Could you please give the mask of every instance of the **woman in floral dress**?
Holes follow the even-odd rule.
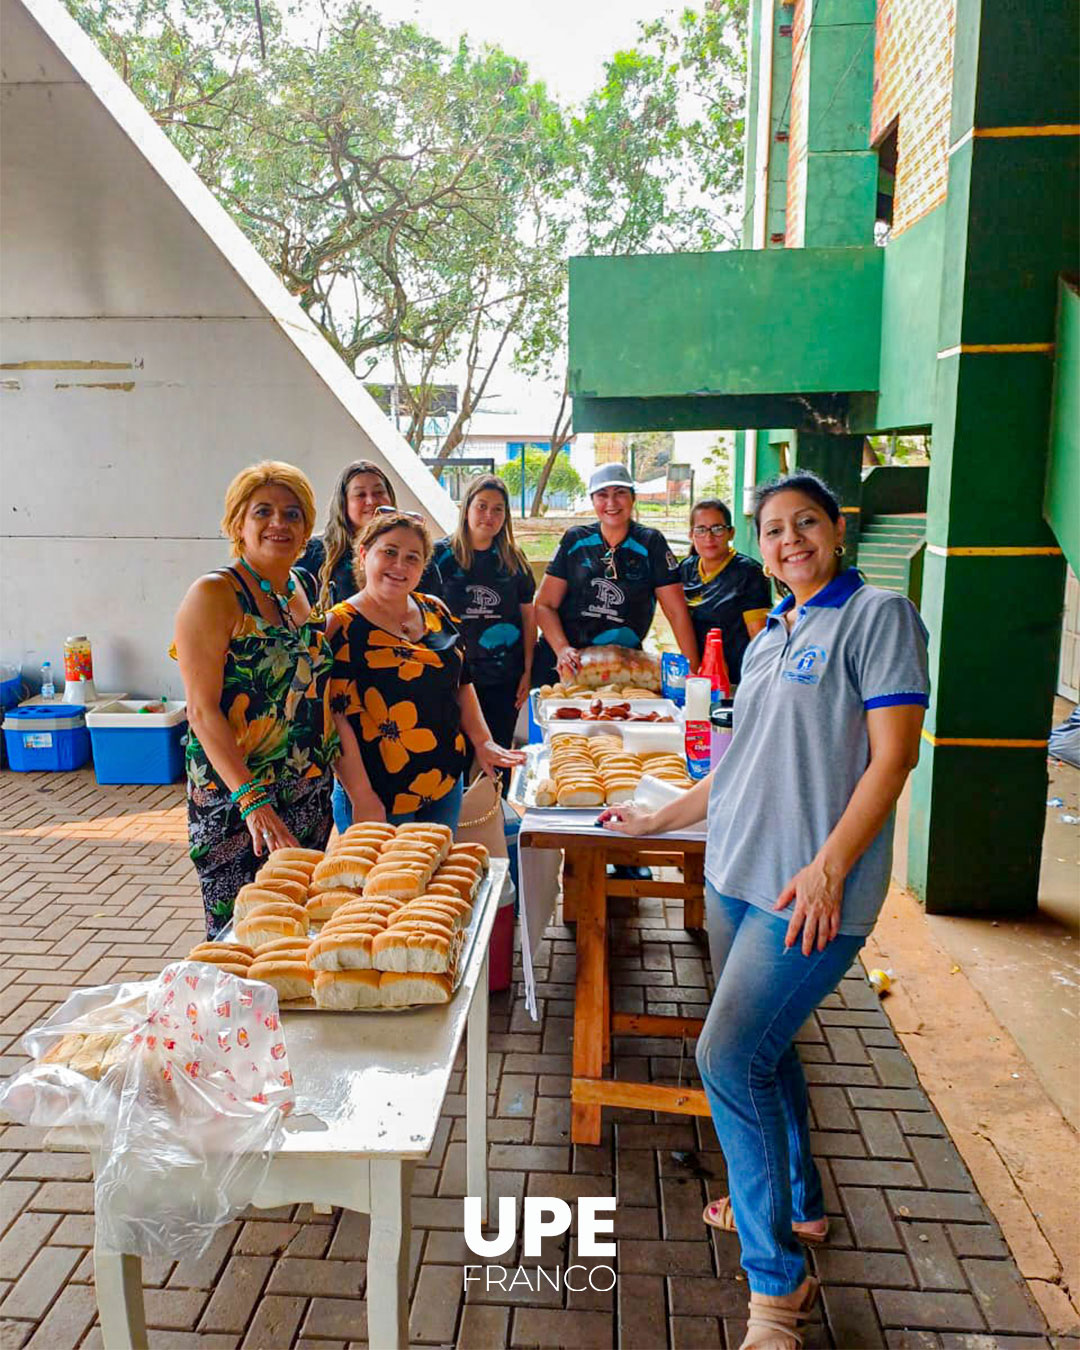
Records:
[[[230,921],[237,889],[254,878],[261,857],[276,847],[325,847],[332,825],[330,764],[340,749],[329,706],[330,651],[323,624],[312,621],[311,606],[291,570],[311,534],[315,519],[314,494],[306,475],[291,465],[267,460],[242,471],[228,487],[222,529],[231,542],[235,564],[199,578],[189,590],[177,614],[175,648],[186,692],[190,732],[186,754],[190,851],[202,888],[208,937],[214,938]]]
[[[462,793],[462,775],[468,739],[481,770],[492,775],[498,768],[520,762],[525,756],[495,744],[473,689],[461,631],[441,600],[415,591],[431,553],[431,542],[421,516],[381,506],[358,539],[355,550],[360,591],[332,609],[328,623],[334,655],[330,699],[343,751],[334,768],[340,783],[334,794],[334,819],[340,831],[353,820],[438,821],[456,829]]]

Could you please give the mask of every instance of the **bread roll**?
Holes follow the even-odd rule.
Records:
[[[256,950],[255,959],[262,959],[269,956],[279,956],[289,960],[292,953],[306,954],[310,941],[307,936],[300,938],[292,937],[276,939],[268,943],[263,944]]]
[[[95,1080],[100,1078],[103,1060],[118,1034],[114,1032],[92,1033],[81,1038],[81,1042],[69,1061],[69,1068]]]
[[[385,821],[361,821],[355,822],[346,829],[342,838],[347,838],[354,835],[363,833],[372,834],[380,834],[386,837],[393,837],[397,832],[397,826]]]
[[[372,969],[372,943],[379,933],[358,931],[333,934],[322,934],[313,940],[307,956],[308,965],[314,970]]]
[[[628,784],[605,784],[605,802],[609,805],[623,804],[633,801],[637,788],[635,783]]]
[[[197,944],[189,953],[187,959],[191,960],[198,959],[198,954],[204,951],[213,952],[226,952],[240,956],[245,956],[249,959],[254,958],[255,952],[253,948],[242,944],[227,942],[210,941]]]
[[[483,874],[482,864],[475,858],[470,855],[455,856],[452,852],[445,862],[444,866],[452,870],[466,872],[472,875],[479,881]]]
[[[408,861],[420,863],[431,870],[439,863],[439,848],[433,844],[400,844],[396,840],[385,847],[379,855],[379,863]]]
[[[445,972],[449,970],[455,951],[455,944],[452,938],[444,933],[392,928],[372,938],[372,965],[378,970],[399,972],[418,971]]]
[[[472,912],[472,906],[469,902],[456,893],[450,894],[445,892],[433,894],[428,892],[414,900],[408,902],[396,912],[401,914],[417,908],[432,904],[462,917],[463,925],[467,925]]]
[[[602,805],[604,801],[604,794],[601,786],[578,782],[569,784],[564,787],[560,787],[557,796],[558,806],[585,806]]]
[[[261,904],[270,903],[296,903],[285,898],[280,891],[265,888],[256,884],[248,884],[241,887],[235,899],[233,914],[234,919],[240,919],[246,916],[252,909]]]
[[[473,890],[472,879],[459,875],[447,878],[437,876],[430,882],[426,889],[426,894],[432,896],[447,895],[455,897],[467,902],[471,901]]]
[[[424,923],[429,922],[448,927],[452,932],[464,928],[467,922],[460,910],[439,903],[439,897],[429,897],[429,903],[411,902],[395,913],[388,922],[387,928],[392,928],[404,922],[411,923]]]
[[[548,807],[556,804],[557,796],[557,789],[554,780],[549,777],[540,781],[537,786],[535,796],[535,802],[538,807]]]
[[[338,910],[350,900],[359,898],[356,891],[340,889],[314,893],[308,900],[305,907],[310,921],[317,923],[324,923],[330,920]]]
[[[276,864],[265,864],[255,875],[254,884],[260,887],[273,880],[286,880],[302,886],[306,891],[310,878],[311,869],[305,866],[295,866],[280,863]]]
[[[317,1007],[337,1010],[352,1010],[380,1006],[382,1002],[381,993],[381,973],[372,969],[350,969],[343,971],[332,971],[320,970],[314,975],[313,990]]]
[[[488,849],[484,844],[477,842],[455,842],[447,861],[459,856],[465,855],[474,857],[481,865],[482,869],[487,870],[490,860],[490,854]]]
[[[451,846],[451,839],[443,834],[433,831],[423,830],[413,830],[406,833],[399,833],[395,840],[387,846],[388,850],[395,845],[399,847],[408,847],[420,844],[429,845],[435,849],[437,855],[440,859],[445,857]]]
[[[456,868],[445,865],[438,872],[435,879],[444,882],[455,882],[460,881],[468,883],[468,890],[462,892],[463,898],[471,901],[479,886],[479,880],[476,874],[466,869]]]
[[[205,951],[189,956],[189,960],[217,966],[239,966],[246,969],[254,958],[241,952],[224,950],[219,952]]]
[[[266,983],[275,988],[280,1001],[290,1001],[310,997],[313,990],[314,972],[303,960],[271,959],[256,961],[249,971],[248,978]]]
[[[235,924],[235,934],[249,945],[257,947],[283,937],[306,937],[306,916],[301,920],[288,916],[255,913]]]
[[[269,861],[277,861],[299,863],[309,863],[313,866],[323,859],[325,855],[323,851],[296,847],[287,847],[275,850],[270,854]]]
[[[374,859],[344,853],[331,855],[316,867],[311,877],[310,890],[313,895],[323,891],[342,889],[352,889],[359,890],[374,865]]]
[[[280,896],[272,901],[259,901],[255,904],[250,906],[243,917],[245,920],[257,915],[289,917],[306,925],[307,919],[306,907],[294,904]]]
[[[404,867],[391,867],[378,875],[369,875],[364,887],[364,896],[383,896],[403,900],[415,898],[425,889],[427,874],[408,870]]]
[[[396,1007],[414,1004],[436,1004],[448,1002],[453,991],[453,980],[449,974],[425,972],[411,972],[407,973],[385,972],[380,976],[379,989],[379,1002],[384,1006]]]
[[[308,894],[308,881],[300,881],[278,876],[271,876],[259,879],[258,884],[259,889],[275,891],[279,896],[302,906],[306,901]]]
[[[442,836],[449,842],[453,840],[453,833],[449,826],[436,822],[408,822],[399,826],[397,830],[398,836],[420,833],[432,833]]]

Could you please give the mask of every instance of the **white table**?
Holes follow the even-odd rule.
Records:
[[[477,903],[477,928],[456,993],[448,1005],[395,1013],[286,1012],[283,1020],[297,1103],[287,1123],[284,1145],[271,1161],[267,1176],[253,1203],[261,1209],[305,1202],[324,1209],[335,1205],[371,1214],[367,1269],[368,1343],[380,1350],[407,1348],[411,1186],[414,1164],[430,1152],[453,1066],[467,1023],[467,1191],[480,1197],[485,1222],[487,1215],[487,1115],[488,945],[499,900],[509,881],[507,859],[492,859],[489,883]],[[94,1247],[95,1282],[103,1341],[108,1350],[136,1350],[147,1346],[140,1257]],[[93,1140],[73,1130],[55,1130],[46,1138],[46,1147],[95,1153]]]

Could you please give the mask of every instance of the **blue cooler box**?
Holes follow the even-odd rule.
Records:
[[[93,748],[95,774],[99,784],[169,784],[183,777],[184,765],[183,739],[187,730],[186,704],[181,701],[166,701],[162,712],[143,712],[144,707],[160,705],[148,700],[118,700],[99,706],[87,714],[86,719]]]
[[[4,713],[3,734],[10,768],[17,772],[50,771],[69,771],[83,766],[90,759],[91,745],[83,709],[71,705],[55,704],[11,708]]]

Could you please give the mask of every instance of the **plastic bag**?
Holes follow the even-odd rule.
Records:
[[[1050,755],[1073,765],[1080,766],[1080,705],[1076,705],[1066,721],[1053,729],[1050,735],[1048,749]]]
[[[39,1062],[14,1077],[0,1098],[1,1108],[26,1124],[93,1126],[95,1135],[95,1205],[99,1239],[106,1249],[145,1256],[197,1256],[207,1249],[218,1227],[250,1205],[284,1136],[283,1119],[293,1104],[292,1082],[274,988],[260,982],[240,979],[206,963],[180,962],[167,967],[155,982],[80,991],[47,1023],[24,1036],[23,1045]],[[127,1027],[105,1054],[114,1058],[97,1080],[79,1071],[101,1047],[64,1045],[63,1038],[114,1034]],[[55,1054],[60,1050],[75,1057],[61,1064]]]
[[[642,650],[615,645],[579,648],[580,669],[576,682],[592,689],[612,685],[619,687],[633,686],[658,692],[661,687],[659,656]]]

